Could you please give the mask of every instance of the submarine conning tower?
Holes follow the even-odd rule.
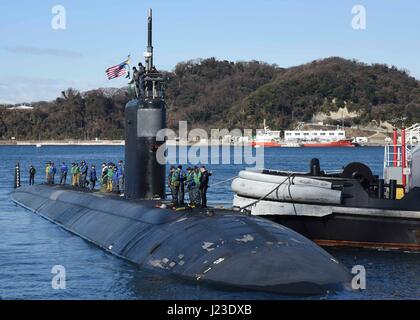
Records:
[[[140,83],[140,88],[138,97],[128,102],[125,109],[125,166],[126,170],[125,191],[126,198],[137,199],[165,198],[165,164],[159,163],[156,155],[159,148],[165,141],[157,141],[157,133],[162,129],[166,129],[166,113],[164,97],[164,79],[162,74],[157,71],[153,64],[152,27],[152,10],[149,8],[148,19],[148,45],[145,54],[145,72]]]

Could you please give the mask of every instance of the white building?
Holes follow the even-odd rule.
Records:
[[[256,132],[255,141],[258,142],[269,142],[274,141],[272,140],[279,141],[280,140],[280,136],[281,132],[280,131],[276,131],[270,130],[268,126],[266,124],[266,119],[264,119],[263,125],[264,129],[257,129]]]
[[[7,109],[9,110],[30,110],[34,109],[33,107],[26,105],[22,105],[18,106],[14,106]]]
[[[341,140],[346,139],[345,130],[294,130],[292,131],[285,131],[285,135],[284,140],[289,142],[304,141],[337,141]]]
[[[355,137],[353,141],[353,142],[360,143],[366,143],[368,142],[368,138],[366,137]]]
[[[269,142],[273,140],[280,140],[280,136],[281,132],[279,131],[273,131],[267,128],[266,126],[264,129],[257,129],[256,131],[256,135],[255,139],[256,141],[265,142]]]

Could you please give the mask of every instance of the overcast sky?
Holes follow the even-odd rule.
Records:
[[[331,56],[354,58],[367,63],[380,62],[406,69],[414,76],[420,80],[420,0],[397,1],[387,0],[318,0],[243,0],[239,1],[215,0],[208,1],[168,0],[83,0],[0,0],[0,7],[0,102],[13,103],[55,99],[67,87],[84,90],[102,87],[120,87],[126,84],[126,79],[106,80],[104,69],[123,61],[129,53],[137,64],[145,52],[147,8],[154,7],[154,31],[155,63],[159,69],[171,70],[177,62],[198,58],[214,57],[236,61],[255,59],[288,67]],[[366,10],[366,30],[355,30],[352,26],[352,8],[356,5],[363,5]],[[57,3],[66,9],[66,30],[52,28],[53,8]]]

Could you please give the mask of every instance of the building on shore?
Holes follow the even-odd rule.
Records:
[[[346,134],[344,130],[291,130],[285,131],[284,138],[285,142],[308,141],[337,141],[346,139]]]
[[[10,107],[9,106],[8,110],[31,110],[35,109],[31,106],[23,104],[23,105],[16,106]]]

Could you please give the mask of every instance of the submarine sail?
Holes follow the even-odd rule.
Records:
[[[164,143],[164,141],[157,141],[157,135],[160,130],[166,128],[166,111],[164,97],[164,82],[163,75],[157,71],[153,64],[152,27],[152,12],[150,8],[148,16],[148,46],[145,55],[145,61],[146,68],[139,85],[139,93],[137,98],[128,102],[125,109],[125,137],[126,141],[125,154],[125,158],[126,172],[130,173],[126,175],[125,186],[125,196],[130,199],[138,199],[165,198],[165,178],[166,172],[164,163],[159,163],[156,155],[159,149]]]

